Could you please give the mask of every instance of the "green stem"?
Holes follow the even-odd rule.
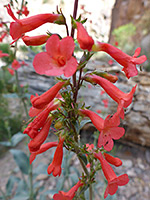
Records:
[[[30,184],[29,191],[29,200],[34,200],[34,196],[33,187],[33,177],[32,168],[32,164],[30,164],[29,167],[29,186]]]
[[[89,200],[92,200],[93,193],[92,188],[92,184],[90,184],[89,189]]]
[[[82,167],[84,171],[87,176],[88,177],[89,177],[89,173],[85,165],[85,164],[79,156],[78,157],[78,158]]]

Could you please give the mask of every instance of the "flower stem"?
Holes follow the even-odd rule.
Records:
[[[74,3],[74,9],[73,14],[73,18],[76,19],[77,12],[78,6],[78,0],[75,0]],[[74,36],[74,29],[72,25],[71,35],[72,39]]]

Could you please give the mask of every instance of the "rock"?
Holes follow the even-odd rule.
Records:
[[[123,165],[123,167],[127,168],[131,168],[133,166],[133,162],[130,160],[126,160],[122,159]]]
[[[150,23],[149,24],[150,14],[149,10],[150,8],[150,1],[148,0],[131,0],[133,1],[127,0],[116,0],[114,7],[112,11],[112,19],[109,37],[109,42],[113,44],[114,44],[115,40],[113,33],[112,35],[113,30],[119,27],[120,26],[128,24],[132,22],[132,24],[136,27],[136,31],[135,35],[130,37],[128,37],[128,41],[130,41],[130,39],[133,43],[134,44],[141,46],[143,52],[149,52],[150,48]],[[132,37],[132,41],[131,38]]]
[[[39,174],[36,178],[37,181],[46,180],[50,177],[46,174]]]
[[[145,153],[146,162],[147,161],[150,165],[150,150],[148,148]]]
[[[133,168],[128,170],[127,170],[126,174],[127,173],[129,177],[136,177],[137,175],[134,169]]]

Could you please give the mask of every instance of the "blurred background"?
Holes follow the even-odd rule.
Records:
[[[132,103],[125,113],[125,120],[120,123],[125,128],[126,132],[124,137],[115,143],[114,154],[120,157],[123,161],[123,165],[116,170],[117,174],[127,173],[131,181],[125,186],[118,189],[117,195],[107,199],[132,200],[150,200],[150,52],[150,0],[91,0],[80,0],[77,16],[81,15],[83,19],[88,18],[84,26],[95,41],[107,42],[119,48],[126,53],[132,56],[137,47],[141,47],[141,55],[146,54],[147,60],[142,66],[138,66],[139,75],[135,77],[127,79],[122,71],[122,67],[107,54],[99,52],[94,55],[87,66],[87,72],[95,69],[109,72],[118,76],[118,82],[115,84],[124,92],[129,92],[134,85],[137,84],[137,89]],[[14,159],[16,155],[15,149],[27,154],[26,142],[27,140],[22,133],[24,127],[27,120],[23,106],[17,94],[17,88],[14,76],[9,73],[6,69],[11,65],[11,61],[6,58],[0,58],[0,152],[0,187],[1,193],[8,192],[7,198],[0,199],[11,199],[16,200],[14,196],[17,187],[19,192],[16,179],[10,178],[10,176],[25,179],[28,173],[25,169],[21,170],[19,167],[23,166]],[[30,95],[36,93],[41,94],[54,85],[56,81],[54,77],[41,76],[35,73],[32,64],[33,59],[36,54],[44,50],[45,44],[38,47],[26,47],[23,42],[19,39],[17,55],[18,60],[23,60],[29,65],[18,68],[18,78],[24,95],[24,99],[29,110],[30,106],[29,100]],[[114,113],[118,105],[109,98],[110,97],[99,88],[86,84],[87,87],[80,89],[79,100],[85,102],[87,106],[91,106],[92,110],[98,113],[105,118],[109,114]],[[48,153],[43,156],[39,156],[34,164],[35,170],[38,166],[40,170],[35,172],[36,175],[35,182],[38,183],[37,195],[34,199],[52,199],[52,194],[55,189],[56,192],[57,181],[62,179],[48,178],[45,170],[51,156]],[[70,16],[73,12],[74,0],[29,0],[27,5],[29,12],[29,16],[41,13],[49,13],[56,12],[56,6],[61,7],[66,19],[70,30]],[[48,31],[55,33],[59,33],[62,37],[66,36],[65,27],[51,24],[45,24],[37,29],[28,33],[29,36],[44,34]],[[0,7],[0,20],[7,23],[8,27],[12,20],[3,6],[9,3],[9,0],[1,0]],[[84,141],[89,142],[89,137],[92,142],[91,133],[96,131],[93,125],[89,123],[81,129],[81,136]],[[0,50],[6,53],[13,54],[13,49],[9,44],[12,40],[10,36],[6,36],[0,43]],[[102,176],[97,185],[99,192],[104,192],[103,186],[104,181]],[[67,160],[78,169],[79,163],[72,156]],[[76,179],[76,173],[71,169],[72,178]],[[102,199],[98,193],[94,200]],[[77,58],[80,58],[82,52],[77,52]],[[42,187],[47,188],[41,195]],[[14,0],[14,9],[18,4]],[[2,29],[0,26],[0,34],[2,34]],[[29,159],[22,153],[25,159]],[[23,200],[29,198],[25,196]],[[53,139],[53,135],[49,139]],[[22,2],[18,0],[18,3]]]

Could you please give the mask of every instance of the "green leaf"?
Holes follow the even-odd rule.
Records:
[[[71,174],[70,173],[70,178],[72,182],[72,185],[75,185],[78,181],[79,180],[77,174],[75,173]]]
[[[11,141],[13,147],[14,147],[26,137],[26,135],[20,132],[16,133],[16,134],[12,136]]]
[[[80,124],[80,131],[84,126],[84,125],[91,122],[91,120],[82,120]]]
[[[46,200],[46,196],[42,194],[41,196],[40,194],[40,200]]]
[[[59,184],[57,184],[56,189],[56,191],[59,191],[63,189],[64,187],[65,177],[61,177],[63,178],[59,178]]]
[[[40,174],[47,174],[47,169],[48,165],[41,163],[34,169],[33,174],[36,176]]]
[[[29,195],[25,194],[19,194],[21,195],[17,195],[13,198],[10,200],[29,200]]]
[[[78,155],[83,161],[87,166],[87,159],[86,155],[82,154],[83,155]]]
[[[7,141],[3,141],[5,142],[0,142],[0,143],[2,146],[11,147],[12,146],[11,142]]]
[[[20,180],[20,183],[19,181],[18,186],[16,191],[16,195],[21,196],[21,195],[26,196],[28,193],[28,191],[29,193],[27,184],[24,180]]]
[[[28,174],[29,170],[29,158],[23,151],[14,149],[11,149],[10,152],[11,152],[13,156],[15,161],[22,173],[27,174]]]
[[[10,176],[7,182],[6,187],[6,193],[7,195],[11,195],[12,191],[14,187],[15,183],[18,183],[20,179],[21,178],[18,178],[14,176]]]

